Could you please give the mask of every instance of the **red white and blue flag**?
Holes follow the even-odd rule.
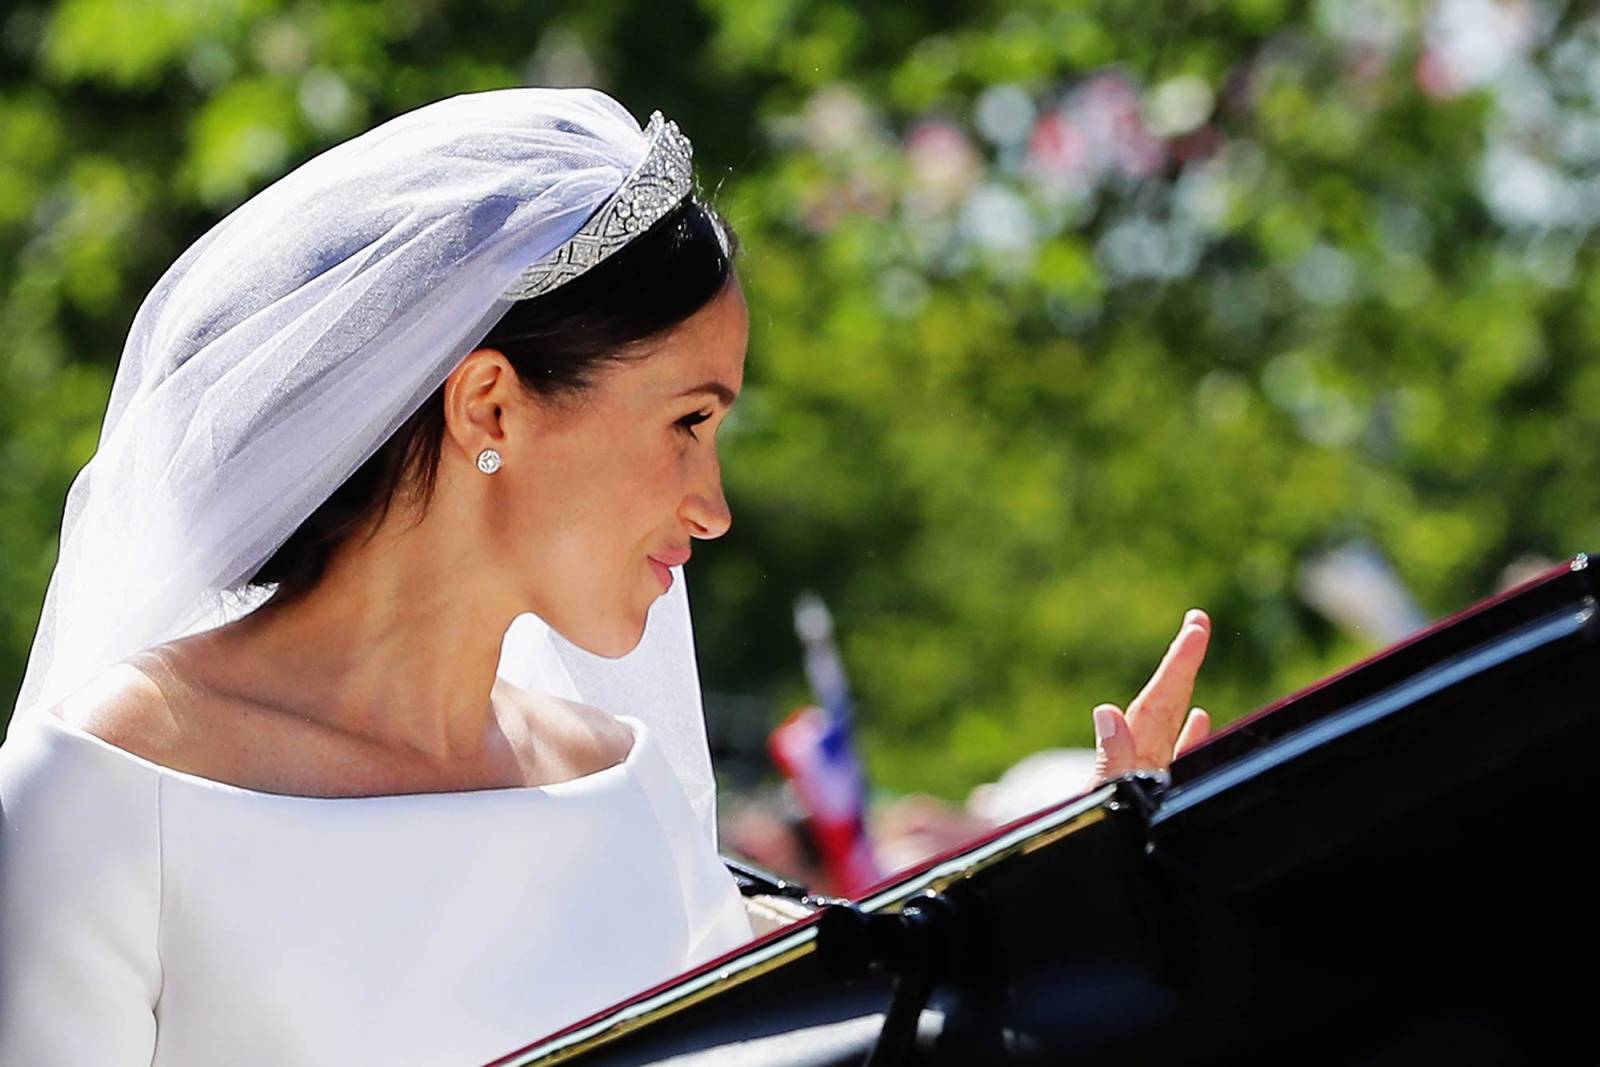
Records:
[[[852,705],[845,673],[833,638],[831,618],[819,597],[805,596],[796,604],[795,623],[804,649],[806,675],[820,706],[802,707],[792,714],[769,736],[769,751],[805,811],[820,857],[836,892],[853,898],[882,879],[865,823],[867,792],[865,776],[854,745]]]

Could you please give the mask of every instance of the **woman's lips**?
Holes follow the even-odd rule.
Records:
[[[647,558],[655,575],[665,591],[670,588],[673,580],[670,568],[688,563],[692,550],[686,548],[662,551],[648,555]]]

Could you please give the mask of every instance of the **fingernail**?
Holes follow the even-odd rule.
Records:
[[[1118,717],[1114,709],[1102,706],[1094,709],[1092,713],[1093,727],[1097,744],[1102,743],[1116,734]]]
[[[1186,625],[1198,623],[1201,613],[1199,609],[1191,609],[1185,613],[1182,624]]]

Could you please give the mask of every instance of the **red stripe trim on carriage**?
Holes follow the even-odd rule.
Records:
[[[776,940],[791,936],[797,931],[817,922],[822,912],[818,912],[744,943],[692,969],[680,973],[515,1050],[482,1066],[487,1067],[503,1067],[516,1061],[540,1046],[567,1036],[601,1021],[636,1004],[657,996],[689,980],[725,966]]]

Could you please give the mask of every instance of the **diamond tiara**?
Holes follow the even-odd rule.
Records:
[[[524,270],[504,295],[512,300],[524,300],[539,296],[575,278],[608,257],[669,213],[692,191],[692,145],[673,121],[666,120],[660,111],[653,112],[643,132],[648,144],[642,162],[625,178],[618,189],[570,240],[539,262]]]

